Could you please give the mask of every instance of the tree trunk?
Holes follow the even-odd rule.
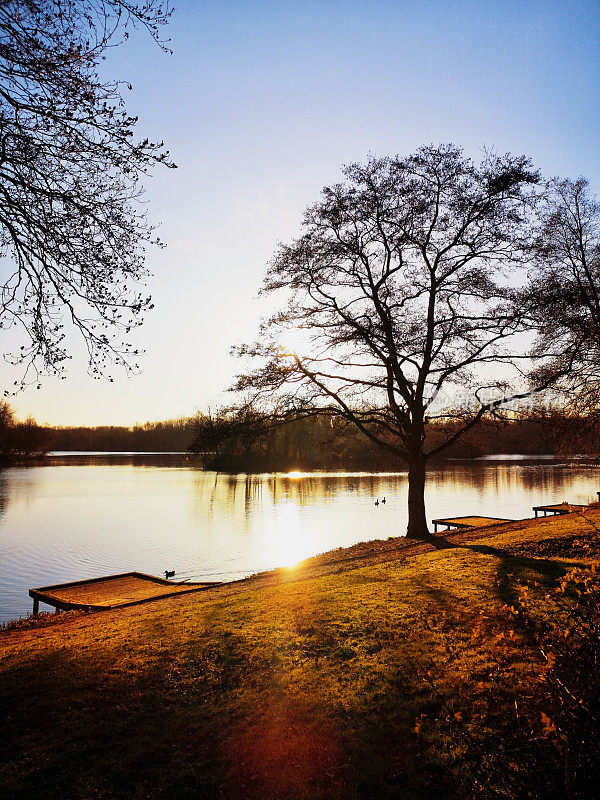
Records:
[[[425,462],[421,452],[410,458],[409,462],[408,485],[408,524],[406,536],[412,539],[424,539],[429,538],[430,534],[428,529],[425,510],[424,494],[425,482]]]

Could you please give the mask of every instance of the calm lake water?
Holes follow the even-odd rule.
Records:
[[[381,474],[327,473],[232,476],[193,468],[183,455],[71,454],[51,456],[46,465],[0,470],[0,622],[26,614],[32,609],[27,589],[37,586],[133,570],[157,574],[173,569],[180,578],[227,580],[298,561],[304,557],[356,542],[404,534],[406,523],[407,473]],[[431,467],[427,483],[427,517],[475,514],[513,518],[531,517],[531,506],[549,502],[595,500],[600,484],[600,466],[585,460],[525,459],[513,458],[448,462]],[[387,503],[375,508],[374,500],[385,496]]]

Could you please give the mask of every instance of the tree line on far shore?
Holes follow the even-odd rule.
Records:
[[[62,451],[78,450],[85,451],[144,452],[187,452],[192,434],[193,418],[180,418],[162,421],[150,422],[132,426],[56,427],[45,428],[53,444],[51,449]]]
[[[38,425],[34,419],[29,417],[24,421],[17,420],[12,409],[8,403],[0,400],[0,463],[12,460],[16,458],[41,456],[48,451],[48,437],[45,429]]]
[[[187,452],[193,433],[193,418],[184,418],[153,422],[132,426],[40,426],[31,417],[23,422],[18,421],[9,405],[0,400],[0,461],[40,457],[50,451],[86,451],[131,452]]]
[[[387,470],[404,468],[397,458],[375,446],[351,426],[322,417],[306,418],[275,429],[265,427],[257,420],[226,419],[221,415],[204,414],[131,426],[41,426],[31,416],[22,422],[17,420],[9,404],[0,401],[0,461],[41,457],[49,451],[178,452],[205,453],[203,462],[207,467],[227,471],[251,471],[331,469]],[[444,455],[450,458],[474,458],[496,453],[538,455],[583,453],[593,455],[600,453],[597,416],[568,413],[556,408],[542,406],[503,420],[487,420],[453,445]],[[446,438],[451,431],[451,423],[431,425],[428,436]]]
[[[341,423],[339,419],[320,416],[305,418],[274,428],[268,425],[268,417],[248,419],[246,415],[241,414],[232,417],[225,415],[199,415],[193,420],[194,435],[189,448],[196,453],[210,451],[205,460],[206,467],[226,471],[277,471],[323,469],[390,470],[405,469],[405,464],[398,457],[366,439],[353,425]],[[598,421],[595,414],[573,414],[556,408],[540,406],[526,412],[501,419],[487,419],[462,437],[444,452],[443,458],[475,458],[491,454],[570,455],[581,453],[592,455],[600,453],[600,439],[598,435]],[[452,421],[430,424],[428,434],[430,442],[447,439],[460,423]]]

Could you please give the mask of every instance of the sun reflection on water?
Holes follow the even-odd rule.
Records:
[[[279,503],[267,523],[268,527],[265,544],[270,553],[274,563],[287,568],[292,568],[310,555],[314,554],[314,544],[313,537],[309,534],[310,526],[307,516],[307,510],[292,500]]]

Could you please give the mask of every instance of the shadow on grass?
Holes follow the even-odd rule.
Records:
[[[353,639],[361,627],[349,632],[332,624],[329,615],[317,617],[311,630],[301,637],[289,630],[281,644],[273,643],[272,632],[248,640],[242,629],[227,630],[227,608],[195,637],[152,655],[149,663],[128,672],[128,662],[136,660],[136,648],[79,652],[63,648],[48,651],[5,673],[0,688],[3,737],[0,743],[0,795],[18,800],[39,796],[52,800],[75,798],[178,798],[221,798],[323,800],[406,797],[418,800],[444,790],[444,798],[458,797],[454,772],[413,730],[415,717],[424,713],[434,718],[443,708],[430,687],[415,680],[415,665],[392,645],[394,669],[381,666],[377,627],[362,632],[361,647],[378,646],[359,663]]]
[[[450,541],[440,534],[431,536],[427,541],[433,545],[437,550],[454,549],[468,550],[474,553],[490,556],[498,559],[497,578],[498,596],[506,605],[514,605],[518,600],[518,590],[517,585],[520,579],[527,577],[533,574],[541,584],[549,587],[554,585],[559,579],[565,575],[569,567],[565,563],[558,560],[515,555],[503,549],[487,545],[480,544],[456,543]]]
[[[223,733],[213,689],[206,693],[191,692],[173,677],[168,657],[158,659],[148,670],[134,675],[120,669],[118,663],[101,663],[92,657],[66,655],[64,649],[39,655],[0,684],[0,701],[3,736],[0,745],[0,796],[18,800],[41,796],[53,800],[72,798],[145,798],[149,797],[208,798],[219,797],[220,778],[214,761],[214,743]],[[224,673],[234,675],[235,669],[217,669],[217,684]],[[190,703],[181,702],[187,694]]]
[[[563,562],[551,559],[535,558],[513,555],[503,550],[485,545],[467,545],[466,547],[473,552],[493,556],[499,560],[497,575],[498,596],[506,605],[515,605],[518,601],[518,587],[519,581],[533,574],[535,579],[542,585],[548,587],[555,585],[558,580],[565,575],[569,567]]]

